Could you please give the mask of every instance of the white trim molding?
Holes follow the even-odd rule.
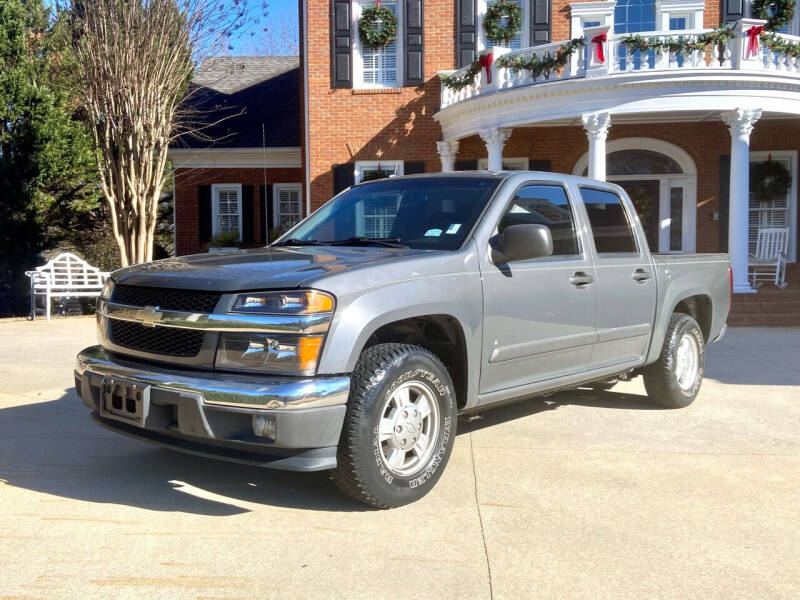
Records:
[[[611,31],[613,31],[614,19],[614,11],[616,4],[616,0],[604,0],[602,1],[576,2],[570,3],[571,31],[571,37],[575,38],[583,36],[583,23],[587,21],[598,21],[600,25],[606,25],[611,27]]]
[[[169,148],[168,157],[173,163],[174,168],[189,169],[216,168],[302,168],[302,156],[300,147],[271,147],[265,148]]]
[[[219,207],[218,192],[226,190],[235,190],[237,194],[238,233],[238,240],[241,241],[243,229],[242,218],[242,184],[234,183],[211,184],[212,223],[212,236],[220,235],[218,222],[219,212]]]
[[[663,31],[670,31],[670,18],[686,18],[686,25],[685,29],[690,30],[703,29],[703,25],[705,4],[704,0],[656,0],[655,4],[656,18],[656,28]]]

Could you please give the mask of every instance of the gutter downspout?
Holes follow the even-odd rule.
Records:
[[[308,64],[308,4],[307,0],[302,0],[303,10],[303,70],[304,86],[303,90],[304,98],[304,149],[306,201],[306,211],[305,216],[307,217],[311,214],[310,187],[310,146],[309,123],[309,87]]]

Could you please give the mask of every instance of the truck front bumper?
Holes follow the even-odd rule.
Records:
[[[126,360],[107,353],[99,346],[92,346],[79,353],[75,372],[76,389],[84,404],[93,410],[92,417],[98,423],[120,433],[189,453],[242,463],[289,470],[310,471],[331,469],[336,467],[336,449],[344,419],[350,383],[349,376],[301,378],[264,377],[168,369]]]

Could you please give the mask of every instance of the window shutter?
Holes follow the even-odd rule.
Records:
[[[530,162],[532,170],[536,171],[551,172],[552,168],[551,161],[548,159],[543,159],[541,160],[531,160]]]
[[[269,231],[274,227],[273,223],[272,204],[272,184],[262,184],[260,188],[261,214],[261,236],[264,244],[269,244]]]
[[[729,155],[721,155],[719,159],[719,204],[718,208],[719,216],[719,252],[728,252],[728,241],[730,186],[730,176],[731,160]]]
[[[425,173],[425,161],[405,161],[404,164],[404,174],[409,175],[414,174]]]
[[[411,86],[422,85],[424,81],[424,33],[423,29],[424,13],[424,0],[406,0],[404,17],[405,49],[405,59],[404,63],[405,75],[404,85]]]
[[[463,159],[461,160],[456,160],[454,166],[454,171],[463,171],[478,170],[478,159]]]
[[[354,184],[355,180],[354,165],[351,163],[344,163],[346,164],[333,165],[332,169],[333,175],[333,194],[335,195]]]
[[[352,35],[351,0],[332,0],[331,11],[331,50],[332,54],[331,67],[331,88],[352,88]]]
[[[550,0],[532,0],[531,5],[531,18],[530,45],[535,46],[549,43],[551,38],[551,5]]]
[[[476,25],[477,21],[476,0],[456,0],[457,5],[456,12],[456,55],[455,60],[456,68],[460,68],[474,62],[476,58],[477,42],[477,29]]]
[[[244,244],[252,244],[254,241],[254,185],[242,185],[242,226],[241,239]]]
[[[200,185],[198,188],[198,209],[199,231],[199,242],[202,244],[207,243],[211,240],[212,234],[212,216],[211,193],[211,185]]]
[[[745,5],[744,0],[723,0],[723,23],[731,23],[739,20],[745,17]]]

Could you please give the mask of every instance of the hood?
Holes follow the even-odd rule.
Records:
[[[221,252],[178,257],[133,266],[116,271],[112,277],[117,282],[131,285],[226,292],[249,290],[291,288],[301,286],[305,280],[321,278],[329,274],[339,273],[408,257],[435,253],[435,251],[376,247],[341,247],[322,246],[318,247],[269,247],[243,250],[226,250]]]

